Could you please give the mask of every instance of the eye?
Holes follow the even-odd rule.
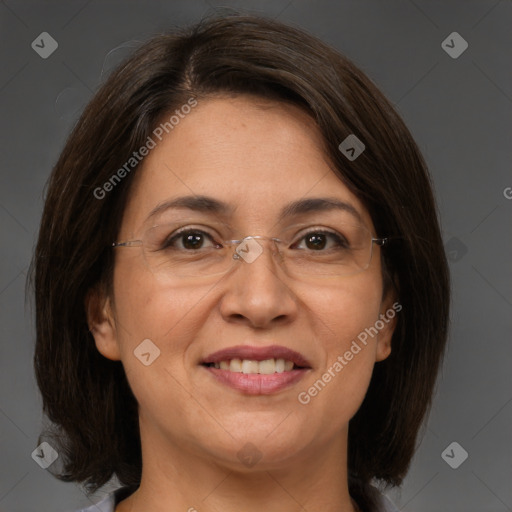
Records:
[[[215,242],[210,234],[202,230],[186,228],[178,231],[166,238],[162,245],[161,249],[170,249],[187,250],[192,251],[204,248],[203,246],[205,240],[209,240],[214,244],[210,247],[219,248],[222,246]],[[175,245],[178,241],[178,246]]]
[[[306,248],[315,251],[322,251],[328,244],[329,239],[334,242],[334,249],[349,249],[350,244],[346,238],[337,233],[326,230],[317,229],[310,231],[301,237],[300,241],[305,240],[306,247],[296,247],[294,248],[302,249]],[[327,249],[332,249],[332,246]]]

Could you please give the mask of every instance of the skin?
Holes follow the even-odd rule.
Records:
[[[350,346],[351,342],[393,304],[395,297],[383,297],[380,248],[375,246],[370,268],[359,274],[319,283],[314,280],[292,279],[283,272],[267,250],[252,264],[243,264],[225,276],[193,281],[162,279],[149,271],[139,247],[116,249],[113,297],[91,294],[86,307],[98,351],[110,360],[121,360],[139,407],[143,468],[140,489],[116,506],[116,512],[139,511],[265,511],[352,512],[357,510],[347,491],[347,425],[364,400],[374,365],[390,355],[394,321],[389,322],[308,405],[299,404],[297,394],[308,389]],[[336,197],[352,204],[361,214],[366,225],[375,233],[370,215],[359,201],[331,170],[321,149],[321,137],[310,118],[296,107],[245,96],[219,97],[201,101],[146,157],[133,185],[117,240],[135,240],[142,233],[148,213],[161,202],[184,195],[205,194],[237,206],[229,221],[241,235],[275,235],[277,214],[284,204],[307,197]],[[216,350],[240,344],[260,345],[280,344],[306,355],[312,367],[300,382],[269,396],[250,396],[217,382],[198,362]],[[162,351],[150,366],[144,366],[132,352],[147,337]],[[243,465],[236,454],[251,442],[262,456],[252,468]]]

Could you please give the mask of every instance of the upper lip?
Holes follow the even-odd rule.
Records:
[[[309,361],[301,354],[284,346],[274,345],[264,347],[245,345],[240,345],[219,350],[209,355],[202,360],[201,364],[215,363],[235,359],[241,359],[261,361],[269,359],[283,359],[291,361],[297,366],[307,368],[311,367]]]

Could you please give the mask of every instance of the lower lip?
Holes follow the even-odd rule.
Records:
[[[204,366],[214,377],[222,383],[235,389],[251,395],[266,395],[274,393],[294,384],[304,377],[308,369],[297,369],[280,373],[268,374],[247,374],[209,367]]]

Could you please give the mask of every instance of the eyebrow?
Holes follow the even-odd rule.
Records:
[[[146,221],[170,209],[187,209],[199,212],[210,213],[225,217],[231,215],[237,208],[212,197],[201,195],[195,196],[184,196],[166,201],[156,206],[147,217]],[[362,216],[359,212],[352,204],[345,202],[333,197],[320,197],[318,198],[307,198],[298,200],[285,205],[281,210],[278,217],[278,222],[282,221],[291,217],[313,212],[322,212],[338,210],[347,212],[356,218],[359,222],[363,222]]]

